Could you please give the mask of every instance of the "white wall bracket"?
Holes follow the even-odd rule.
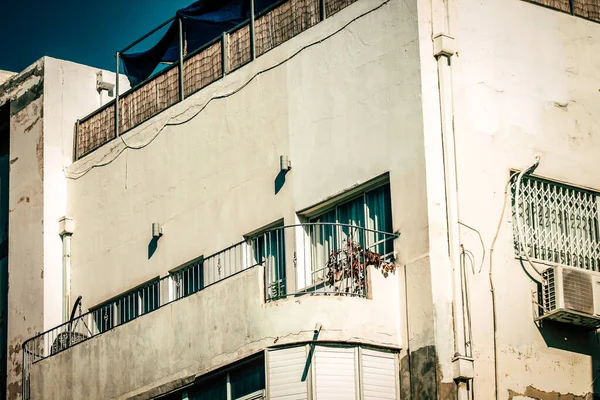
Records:
[[[454,38],[445,34],[441,33],[433,36],[434,57],[439,58],[437,57],[444,56],[449,58],[453,56],[456,52],[455,47],[455,43]]]
[[[59,235],[62,237],[66,235],[72,235],[74,231],[74,222],[72,218],[64,216],[65,217],[61,217],[58,221],[59,227]]]
[[[455,355],[452,361],[453,375],[453,379],[456,381],[466,381],[470,380],[474,378],[474,358],[459,355]]]

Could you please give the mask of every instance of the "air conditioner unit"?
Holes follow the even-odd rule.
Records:
[[[547,269],[543,272],[542,305],[543,311],[538,320],[550,320],[592,328],[600,328],[600,273],[571,267],[555,266]]]

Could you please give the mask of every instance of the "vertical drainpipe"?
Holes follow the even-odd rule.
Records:
[[[453,367],[453,377],[457,385],[458,399],[468,399],[467,382],[473,378],[473,360],[467,356],[464,315],[463,310],[463,299],[461,293],[462,282],[460,256],[459,208],[455,143],[452,71],[452,58],[455,53],[454,48],[454,39],[446,33],[441,33],[434,36],[434,55],[437,61],[440,107],[440,111],[444,165],[448,243],[448,251],[452,269],[453,312],[454,348],[455,354],[452,361]]]
[[[62,240],[62,298],[63,322],[67,322],[70,317],[70,291],[71,293],[70,284],[71,262],[71,237],[73,233],[73,220],[68,217],[63,217],[59,219],[59,234]]]

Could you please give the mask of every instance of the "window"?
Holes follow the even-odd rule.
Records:
[[[512,182],[512,203],[515,252],[517,257],[527,254],[530,258],[553,263],[567,265],[600,272],[600,194],[590,191],[530,176],[524,176],[521,183],[519,198],[516,200],[516,178]],[[520,243],[517,220],[522,225],[523,243]]]
[[[285,230],[282,224],[278,223],[271,228],[266,230],[262,233],[258,234],[252,236],[252,251],[255,264],[263,264],[265,268],[266,294],[267,299],[273,299],[285,297],[286,293],[285,250]]]
[[[525,0],[528,2],[534,3],[546,7],[554,9],[580,17],[598,22],[600,22],[600,1],[596,0]]]
[[[206,375],[202,377],[192,385],[160,398],[164,400],[177,400],[181,399],[194,400],[253,400],[264,399],[265,389],[265,379],[264,356],[261,354],[239,362],[233,365],[212,373]]]
[[[99,333],[109,330],[118,325],[123,324],[132,320],[143,314],[153,311],[159,307],[160,297],[160,281],[157,279],[151,282],[123,294],[105,303],[92,311],[95,323]]]
[[[179,270],[171,273],[171,278],[173,283],[175,299],[179,299],[194,293],[204,288],[204,261],[202,257]]]
[[[344,249],[349,242],[360,244],[361,247],[386,256],[393,251],[392,237],[385,232],[392,232],[391,205],[390,188],[388,184],[363,192],[357,196],[341,203],[309,219],[306,230],[311,243],[310,258],[311,272],[306,278],[308,286],[322,282],[325,276],[328,261],[334,252]]]

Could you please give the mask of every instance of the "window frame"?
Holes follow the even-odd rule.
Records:
[[[363,230],[363,236],[370,231],[368,226],[371,214],[368,204],[368,195],[383,188],[387,197],[386,209],[383,214],[389,219],[386,224],[393,231],[392,191],[388,172],[360,185],[354,187],[298,213],[299,220],[307,224],[303,231],[303,242],[308,244],[304,249],[302,255],[304,262],[299,263],[305,271],[298,270],[297,291],[318,290],[324,287],[324,276],[325,266],[315,269],[323,260],[315,261],[314,256],[313,233],[311,236],[311,229],[314,233],[315,224],[319,218],[335,210],[335,224],[343,224],[335,226],[334,236],[335,248],[341,248],[340,239],[343,235],[343,225],[353,225],[344,221],[340,223],[339,208],[362,198],[362,212],[363,226],[355,225]],[[385,246],[383,257],[393,253],[393,244],[387,240],[383,242],[375,240],[375,244],[369,245],[369,250],[375,246]],[[314,277],[320,270],[321,276]],[[372,229],[377,231],[384,232],[380,229]],[[374,235],[378,233],[370,232]]]
[[[259,265],[264,265],[265,269],[265,299],[268,301],[286,297],[287,295],[287,280],[286,245],[285,243],[286,239],[284,219],[282,218],[265,226],[243,236],[244,237],[250,249],[250,254],[252,258],[252,266]],[[267,249],[267,242],[265,235],[271,236],[276,235],[275,253],[271,254],[273,248]],[[261,239],[263,240],[262,259],[259,260],[257,254],[257,244]],[[269,266],[269,259],[274,259],[275,266],[273,272]],[[277,275],[275,280],[270,279],[272,274]],[[275,284],[279,281],[279,285]],[[271,244],[273,243],[271,238]]]
[[[204,289],[205,287],[204,255],[202,255],[168,271],[169,275],[169,301],[174,301],[194,294]],[[186,291],[185,288],[191,286],[184,283],[187,278],[189,281],[189,272],[186,276],[186,272],[192,270],[197,270],[195,274],[192,271],[192,281],[191,290]],[[177,281],[180,280],[184,287],[180,289],[180,282]],[[181,294],[178,292],[181,290]]]

